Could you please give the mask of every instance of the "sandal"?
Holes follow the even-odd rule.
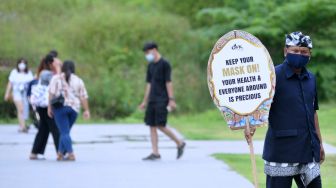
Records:
[[[17,131],[20,133],[28,133],[28,129],[26,128],[21,128]]]
[[[65,158],[64,157],[62,153],[57,153],[57,157],[56,159],[57,161],[61,161]]]
[[[66,161],[75,161],[76,159],[75,160],[75,155],[72,153],[68,154],[66,157],[65,156],[63,160]]]

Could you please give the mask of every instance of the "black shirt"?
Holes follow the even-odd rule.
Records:
[[[167,93],[166,83],[171,81],[171,67],[169,63],[169,62],[162,58],[157,62],[155,63],[149,63],[147,69],[147,74],[146,79],[147,83],[151,84],[151,87],[149,95],[149,102],[165,102],[169,100],[168,91]]]
[[[320,142],[315,128],[314,115],[316,110],[318,110],[318,103],[315,76],[304,67],[300,75],[295,74],[286,61],[275,68],[276,74],[276,82],[275,93],[269,115],[269,126],[265,140],[263,158],[267,161],[271,162],[290,163],[305,163],[312,162],[314,157],[316,162],[320,162]]]

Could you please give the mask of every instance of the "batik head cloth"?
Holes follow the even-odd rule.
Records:
[[[308,35],[301,34],[303,33],[299,31],[298,31],[287,34],[286,35],[286,45],[287,47],[291,46],[306,47],[310,49],[312,49],[313,45],[312,46],[312,41]]]

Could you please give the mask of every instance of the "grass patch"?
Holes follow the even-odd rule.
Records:
[[[218,110],[214,109],[202,113],[179,116],[173,116],[169,119],[169,123],[176,128],[189,139],[198,140],[219,140],[223,139],[228,140],[239,140],[244,139],[242,130],[232,131],[228,128],[226,123]],[[331,144],[336,145],[336,131],[335,127],[336,123],[336,109],[335,104],[322,104],[318,112],[321,131],[324,142]],[[258,128],[255,134],[254,139],[263,140],[266,134],[267,127]]]
[[[230,140],[240,140],[244,138],[242,130],[232,131],[228,128],[226,123],[218,110],[209,110],[203,113],[188,115],[172,117],[169,120],[169,124],[176,128],[184,135],[189,139],[198,140],[219,140],[223,139]],[[264,127],[259,129],[256,132],[255,139],[263,139],[267,129],[268,128]]]
[[[320,106],[320,110],[318,111],[319,121],[322,137],[323,141],[333,145],[336,146],[336,136],[335,138],[336,132],[336,128],[335,130],[336,122],[336,104],[332,103],[334,104],[325,104]]]
[[[249,154],[215,154],[214,157],[219,160],[223,161],[229,165],[231,169],[237,172],[242,175],[250,181],[253,182],[252,173],[252,168]],[[321,169],[322,185],[326,188],[332,188],[336,187],[336,181],[334,181],[334,175],[336,172],[336,155],[328,155],[325,162],[322,164]],[[263,161],[260,155],[256,155],[257,173],[259,187],[266,187],[266,176],[263,171]],[[293,180],[293,187],[297,187],[296,186]]]
[[[195,114],[175,115],[174,113],[170,115],[169,120],[169,124],[181,132],[187,139],[196,140],[240,140],[244,139],[242,130],[233,131],[228,128],[226,123],[218,110],[214,109],[215,110],[209,110],[202,113]],[[336,106],[333,102],[332,104],[322,104],[318,112],[321,131],[324,142],[326,142],[335,146],[336,146],[336,129],[334,128],[336,124]],[[143,111],[137,110],[136,112],[129,116],[125,118],[119,118],[114,120],[110,120],[102,118],[93,118],[89,120],[84,120],[80,114],[78,117],[77,124],[104,124],[123,123],[127,124],[132,123],[143,123],[144,113]],[[254,139],[259,140],[263,140],[266,134],[267,127],[262,127],[257,130],[255,134]],[[17,119],[4,119],[0,120],[0,124],[17,124]]]
[[[15,119],[0,119],[0,125],[7,125],[18,124],[18,121]]]

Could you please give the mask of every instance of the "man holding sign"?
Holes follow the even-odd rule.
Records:
[[[269,117],[269,126],[265,140],[263,158],[265,161],[265,172],[267,176],[266,184],[268,188],[291,188],[293,178],[299,188],[303,187],[316,188],[321,187],[320,169],[320,165],[324,160],[325,156],[320,131],[317,114],[318,106],[316,83],[316,79],[314,75],[306,69],[306,65],[309,61],[311,56],[312,42],[309,36],[304,35],[300,32],[294,32],[286,35],[286,46],[284,50],[285,59],[283,63],[275,67],[276,77],[276,84],[275,93],[271,107]]]

